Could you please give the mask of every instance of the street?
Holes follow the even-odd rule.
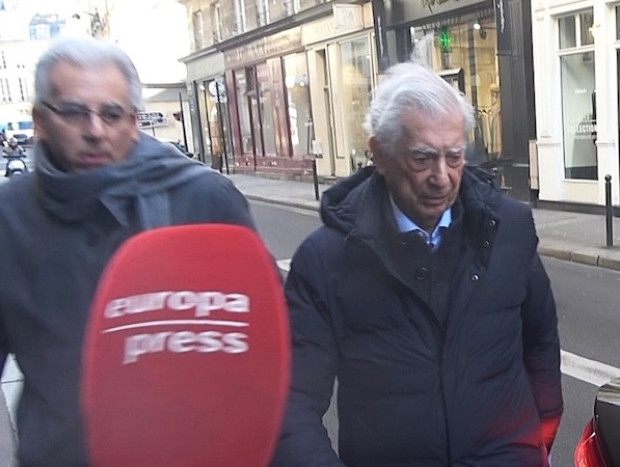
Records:
[[[569,467],[573,465],[573,451],[584,427],[591,416],[597,387],[616,375],[620,375],[620,343],[616,337],[620,324],[620,315],[617,311],[617,291],[620,284],[620,272],[542,257],[552,282],[558,310],[559,328],[562,346],[562,365],[565,411],[553,450],[553,467]],[[300,242],[311,232],[321,224],[317,213],[310,210],[280,206],[258,202],[251,202],[251,208],[260,233],[284,273],[288,272],[290,259]],[[13,372],[6,372],[2,393],[12,407],[16,398],[19,383],[12,382],[20,377]],[[336,443],[338,423],[335,408],[333,403],[324,419],[332,441]],[[3,438],[0,443],[0,451],[6,449],[7,440]],[[0,424],[7,422],[0,419]]]
[[[558,310],[559,328],[563,354],[563,384],[565,411],[553,449],[553,467],[572,467],[574,449],[587,422],[592,416],[593,404],[598,385],[604,383],[606,376],[597,378],[599,368],[583,358],[610,365],[610,372],[620,374],[620,342],[617,338],[617,331],[620,327],[620,315],[617,304],[617,291],[620,284],[620,273],[608,269],[598,268],[547,258],[542,258],[553,285]],[[317,214],[306,210],[282,207],[252,201],[251,205],[260,233],[282,268],[288,268],[287,261],[291,257],[296,247],[306,235],[321,224]],[[323,420],[333,441],[337,432],[337,418],[333,405]]]

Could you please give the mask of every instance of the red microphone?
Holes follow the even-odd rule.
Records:
[[[82,383],[82,400],[89,453],[94,466],[267,466],[273,453],[285,407],[290,373],[290,345],[289,328],[281,282],[273,260],[256,233],[247,228],[234,225],[206,224],[166,227],[138,234],[123,244],[109,262],[97,289],[85,338]]]

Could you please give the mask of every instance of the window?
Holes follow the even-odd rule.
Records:
[[[221,6],[220,1],[212,5],[213,10],[212,21],[213,38],[214,42],[221,42],[223,38],[222,35],[222,19]]]
[[[469,137],[470,142],[473,146],[476,162],[486,162],[503,157],[502,140],[502,119],[499,74],[499,66],[497,58],[497,34],[494,17],[492,11],[484,10],[461,18],[461,22],[440,27],[430,24],[410,28],[413,54],[416,60],[430,65],[447,81],[462,91],[475,110],[475,126]]]
[[[365,37],[341,43],[342,83],[342,94],[341,98],[345,110],[343,114],[347,116],[344,127],[346,142],[352,169],[356,171],[358,163],[366,164],[367,144],[367,138],[362,125],[369,107],[372,88],[371,84],[372,76],[370,48],[369,40]]]
[[[7,78],[4,78],[0,79],[0,95],[3,103],[4,102],[11,102],[9,83]]]
[[[242,33],[246,31],[246,18],[245,5],[244,0],[235,0],[235,7],[236,29],[236,33]]]
[[[268,24],[270,19],[269,10],[269,0],[257,0],[256,2],[257,18],[257,22],[259,26],[264,26]]]
[[[23,78],[19,78],[19,85],[20,101],[23,102],[27,101],[27,92],[26,83],[24,79]]]
[[[299,12],[301,8],[301,0],[285,0],[286,9],[287,15],[291,15],[295,14]]]
[[[202,10],[197,10],[192,15],[194,47],[196,51],[206,47],[204,30],[203,14]]]
[[[256,66],[256,75],[257,81],[256,85],[258,100],[258,105],[260,108],[258,115],[262,116],[262,127],[264,150],[265,155],[276,155],[274,119],[273,116],[273,104],[271,84],[268,67],[265,62]]]
[[[288,114],[291,136],[293,155],[298,156],[310,153],[312,122],[309,89],[308,84],[307,61],[304,53],[298,53],[284,57],[285,81],[287,93],[288,109]]]
[[[250,117],[250,114],[248,102],[248,92],[252,90],[247,86],[246,71],[244,68],[239,70],[235,71],[235,75],[240,127],[242,143],[242,153],[253,153],[253,147],[252,124]],[[247,75],[252,76],[253,70],[249,68]]]
[[[562,110],[562,123],[565,175],[566,179],[596,180],[598,175],[596,143],[597,129],[595,103],[596,97],[594,63],[595,63],[592,31],[593,16],[592,9],[558,18],[559,33]]]

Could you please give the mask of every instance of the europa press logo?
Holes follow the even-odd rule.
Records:
[[[225,293],[218,291],[162,291],[147,293],[114,299],[108,302],[104,310],[105,324],[101,334],[124,333],[132,333],[124,339],[123,364],[136,363],[142,355],[164,352],[178,353],[195,352],[202,353],[223,352],[231,354],[243,353],[249,351],[248,336],[245,331],[250,323],[239,318],[250,312],[250,299],[247,295],[239,293]],[[122,323],[124,317],[139,317],[139,322]]]

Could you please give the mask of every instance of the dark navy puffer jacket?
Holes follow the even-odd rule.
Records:
[[[496,467],[539,467],[547,464],[540,422],[557,427],[562,411],[560,353],[555,306],[547,276],[537,254],[537,238],[529,206],[500,195],[490,176],[466,167],[459,196],[463,211],[463,252],[453,280],[448,320],[444,327],[408,281],[406,256],[390,254],[391,233],[384,202],[387,195],[382,177],[370,167],[326,191],[321,212],[324,225],[304,241],[294,256],[286,287],[294,344],[292,390],[273,466],[422,467],[447,466]],[[340,460],[333,451],[320,419],[328,407],[335,377],[338,381],[339,443]]]

